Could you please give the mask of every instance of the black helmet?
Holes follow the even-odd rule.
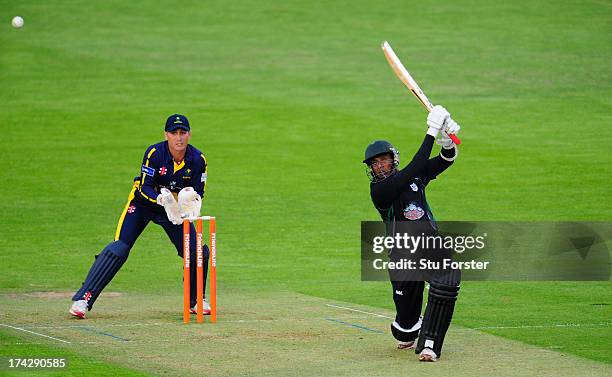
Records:
[[[368,145],[365,151],[365,157],[363,161],[364,163],[369,164],[368,161],[380,155],[388,153],[392,155],[394,159],[399,161],[399,153],[390,142],[383,140],[376,140]]]
[[[393,174],[396,170],[399,163],[399,153],[395,147],[389,142],[384,140],[378,140],[369,144],[366,148],[365,153],[365,157],[363,161],[367,166],[366,172],[368,176],[372,182],[377,182]],[[376,157],[384,154],[388,154],[392,156],[393,160],[393,166],[392,170],[388,172],[384,172],[379,176],[375,175],[371,168],[371,164],[372,160]]]

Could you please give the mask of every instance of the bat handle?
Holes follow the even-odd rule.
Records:
[[[456,145],[460,145],[461,144],[461,140],[454,134],[448,134],[448,135],[451,139]]]

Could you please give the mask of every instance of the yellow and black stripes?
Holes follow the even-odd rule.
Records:
[[[140,188],[140,183],[137,181],[135,181],[133,187],[128,196],[128,198],[127,203],[121,215],[117,226],[114,240],[116,241],[120,239],[119,238],[122,226],[129,207],[131,202],[134,198],[135,191]]]

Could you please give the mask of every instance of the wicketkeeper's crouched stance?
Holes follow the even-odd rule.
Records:
[[[458,154],[457,147],[447,135],[457,133],[460,128],[450,117],[449,113],[442,106],[435,106],[427,118],[428,129],[424,141],[410,163],[402,169],[398,171],[399,159],[398,151],[388,142],[381,140],[373,142],[367,146],[364,159],[371,182],[370,188],[372,201],[384,221],[389,224],[394,225],[396,221],[417,221],[423,223],[434,232],[438,230],[425,196],[425,186],[451,165]],[[391,326],[392,334],[398,342],[398,349],[414,348],[421,361],[436,361],[440,356],[445,335],[450,325],[460,284],[460,270],[451,271],[429,279],[429,293],[425,314],[421,318],[421,311],[424,287],[424,281],[392,281],[393,297],[396,308],[396,317]],[[443,147],[438,157],[429,158],[435,139],[440,134],[437,144]]]
[[[149,146],[145,152],[140,175],[134,179],[134,186],[128,197],[128,202],[120,218],[114,241],[109,244],[98,254],[86,278],[81,287],[72,298],[73,302],[69,312],[75,317],[84,318],[87,311],[91,309],[97,298],[126,261],[133,245],[148,223],[152,221],[162,227],[176,248],[179,256],[183,257],[183,232],[182,219],[200,216],[201,200],[205,192],[207,164],[203,153],[188,143],[191,135],[188,119],[184,115],[174,114],[167,119],[165,126],[165,141]],[[196,277],[197,269],[193,268],[190,272],[191,294],[190,300],[193,314],[197,300]],[[196,237],[190,237],[190,258],[192,265],[196,265]],[[206,281],[209,250],[207,245],[203,245],[204,284]],[[204,314],[210,314],[210,305],[204,301]],[[192,223],[191,234],[196,234]]]

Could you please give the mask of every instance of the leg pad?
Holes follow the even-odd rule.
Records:
[[[432,279],[430,283],[428,299],[420,335],[415,351],[418,355],[425,348],[430,348],[440,357],[445,336],[450,325],[460,287],[460,270],[453,270],[438,278]]]
[[[112,279],[128,258],[130,247],[125,243],[121,241],[114,241],[108,245],[100,254],[96,255],[95,260],[81,288],[72,298],[73,301],[86,300],[88,304],[88,308],[90,311],[94,303],[104,288]]]

